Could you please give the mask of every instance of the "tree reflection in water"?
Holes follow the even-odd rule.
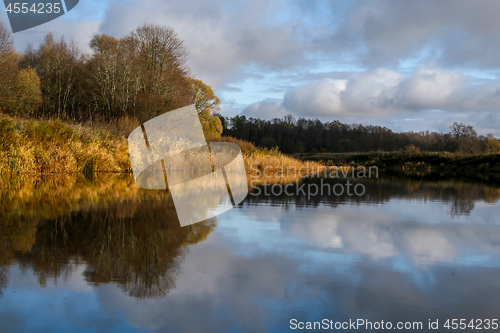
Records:
[[[364,180],[354,179],[305,179],[301,182],[293,181],[293,185],[286,190],[297,195],[289,196],[283,191],[280,196],[272,193],[280,193],[280,189],[272,189],[273,183],[264,184],[260,179],[254,180],[261,191],[255,189],[248,196],[243,204],[249,205],[267,202],[274,206],[281,206],[285,208],[293,206],[300,207],[316,207],[321,205],[335,207],[341,204],[360,204],[364,203],[373,204],[383,204],[388,203],[392,200],[423,201],[435,201],[448,203],[450,216],[469,215],[475,207],[475,202],[482,201],[492,204],[496,203],[500,198],[500,189],[482,184],[448,180],[432,182],[397,178]],[[365,189],[365,193],[361,196],[353,195],[348,195],[346,190],[342,195],[328,194],[328,187],[324,187],[323,194],[320,189],[317,195],[308,195],[307,190],[309,185],[316,185],[318,189],[327,184],[331,189],[337,184],[342,184],[345,190],[347,181],[351,183],[351,193],[353,193],[352,189],[356,184],[361,183]],[[312,187],[312,193],[316,192],[316,187]],[[302,187],[303,191],[298,190]]]
[[[85,280],[92,285],[115,283],[130,296],[141,298],[163,298],[175,285],[175,280],[179,272],[179,265],[187,251],[187,245],[203,241],[217,224],[215,219],[181,228],[175,212],[173,202],[168,191],[148,191],[137,188],[130,175],[102,175],[95,179],[89,180],[67,176],[0,183],[0,298],[8,283],[8,266],[18,264],[22,269],[32,269],[43,287],[49,282],[68,277],[83,265]],[[473,210],[477,201],[495,203],[500,197],[500,189],[483,185],[455,181],[431,182],[392,179],[388,180],[378,180],[362,181],[367,191],[363,196],[334,195],[296,196],[270,196],[250,194],[245,201],[245,205],[261,204],[267,202],[282,208],[320,205],[334,207],[344,203],[357,204],[367,203],[383,204],[393,200],[439,201],[448,203],[450,215],[467,215]],[[326,181],[332,185],[347,180],[331,179]],[[316,179],[305,179],[305,184],[319,181]],[[203,206],[215,199],[206,197],[207,203],[199,203]]]
[[[18,263],[23,269],[31,268],[38,277],[40,285],[45,286],[49,279],[56,280],[71,275],[79,265],[85,264],[84,275],[89,284],[116,283],[130,296],[142,298],[164,297],[175,285],[175,277],[179,273],[178,266],[187,250],[187,245],[204,240],[216,225],[215,219],[181,228],[176,215],[171,197],[167,191],[145,191],[132,186],[127,177],[107,179],[115,184],[105,183],[109,190],[102,193],[102,199],[91,203],[86,196],[85,186],[90,191],[94,190],[95,182],[77,185],[72,192],[60,190],[66,195],[80,196],[74,201],[78,203],[67,212],[54,218],[44,219],[39,218],[36,213],[24,215],[14,212],[4,217],[0,227],[1,248],[0,253],[0,264],[4,266]],[[68,203],[68,198],[55,195],[53,201],[54,209],[59,209],[57,199]],[[5,267],[0,272],[0,288],[6,285]],[[33,205],[31,212],[36,211],[36,203],[29,201],[27,205]],[[121,196],[114,191],[123,192]]]
[[[0,267],[0,298],[3,296],[4,292],[5,288],[6,290],[8,280],[7,279],[7,268],[5,267]]]

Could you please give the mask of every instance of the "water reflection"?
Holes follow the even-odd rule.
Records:
[[[11,206],[4,206],[2,222],[0,226],[0,264],[4,266],[18,264],[23,270],[30,269],[35,273],[41,286],[45,286],[49,279],[57,280],[72,275],[79,265],[85,264],[84,276],[87,283],[95,285],[112,282],[118,284],[128,295],[136,297],[164,297],[175,285],[175,277],[178,272],[178,264],[185,254],[186,246],[204,240],[216,224],[214,219],[188,227],[181,228],[169,193],[165,191],[144,191],[134,186],[127,177],[109,177],[93,181],[77,180],[68,184],[64,178],[41,180],[24,184],[13,191],[4,191],[2,201],[11,202],[15,198],[24,198]],[[49,196],[55,211],[47,212],[47,201],[42,199]],[[34,194],[20,194],[32,185]],[[0,274],[0,282],[5,286],[6,274]],[[40,182],[46,191],[39,191]]]
[[[244,203],[248,205],[267,203],[273,205],[285,207],[289,206],[300,207],[317,207],[321,205],[327,205],[331,207],[336,207],[343,204],[385,204],[393,200],[432,202],[444,202],[450,205],[449,213],[453,216],[468,215],[474,208],[476,202],[495,203],[500,199],[500,188],[479,184],[456,181],[449,181],[429,182],[395,178],[391,179],[356,180],[350,179],[305,179],[301,181],[293,180],[288,192],[296,195],[290,196],[285,194],[283,189],[280,196],[280,188],[273,189],[274,183],[264,184],[262,180],[249,178],[250,181],[255,181],[258,186],[253,186],[253,190]],[[345,190],[349,180],[352,194],[354,186],[361,183],[366,192],[362,195],[349,195],[346,190],[342,195],[334,195],[332,190],[328,195],[328,188],[332,188],[337,184],[341,184]],[[326,190],[315,195],[308,196],[307,187],[316,184],[320,190],[323,185]]]
[[[478,259],[479,254],[484,262],[492,258],[495,265],[500,252],[500,229],[498,224],[480,225],[473,223],[456,223],[447,217],[444,211],[438,212],[431,209],[427,212],[419,210],[415,207],[401,203],[407,214],[396,215],[374,207],[361,207],[355,210],[346,208],[342,208],[333,214],[326,209],[306,210],[293,210],[293,213],[285,213],[279,220],[281,231],[284,235],[300,239],[311,245],[331,252],[355,254],[367,257],[374,260],[404,256],[414,264],[431,264]]]
[[[4,290],[7,286],[7,281],[8,283],[7,276],[7,268],[5,267],[0,267],[0,297],[4,296],[3,295]]]
[[[37,188],[55,186],[38,183],[35,189],[20,186],[8,193],[2,192],[0,200],[17,205],[15,209],[4,206],[0,231],[0,289],[3,295],[0,301],[0,326],[3,331],[41,331],[39,322],[48,331],[86,331],[223,332],[289,332],[289,320],[313,321],[325,318],[337,321],[361,318],[374,321],[427,321],[439,319],[441,323],[450,318],[496,318],[500,309],[500,237],[498,189],[482,185],[458,182],[426,182],[395,180],[365,181],[366,193],[361,197],[339,196],[293,197],[255,196],[249,195],[242,205],[218,217],[217,226],[213,220],[180,229],[169,193],[140,191],[125,177],[101,184],[99,179],[85,183],[73,182],[73,190],[59,189],[60,195],[52,197],[56,212],[50,212],[48,200]]]

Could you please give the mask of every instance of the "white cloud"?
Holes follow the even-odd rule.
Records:
[[[284,97],[284,106],[293,113],[310,112],[316,115],[333,115],[342,113],[341,92],[346,89],[346,80],[334,80],[328,78],[313,82],[309,85],[297,88],[288,93]]]
[[[449,109],[454,107],[461,108],[462,96],[460,93],[464,87],[465,77],[459,73],[453,72],[448,72],[441,69],[434,69],[422,68],[413,77],[402,82],[398,88],[399,99],[399,103],[407,108],[420,110],[423,109]]]
[[[405,80],[404,76],[392,70],[384,68],[380,68],[375,70],[352,76],[348,81],[346,88],[342,93],[342,105],[344,110],[343,115],[379,115],[391,113],[396,110],[397,106],[396,96],[399,85]]]
[[[278,100],[266,100],[257,102],[250,105],[243,110],[241,114],[250,117],[265,119],[280,118],[284,116],[288,113],[286,108],[284,106],[282,101]]]
[[[440,110],[445,111],[495,111],[500,110],[500,101],[499,84],[495,82],[482,84],[473,86],[462,74],[437,68],[429,68],[423,67],[412,76],[408,77],[391,69],[381,68],[353,75],[345,80],[321,79],[291,90],[284,95],[283,104],[286,113],[291,113],[298,116],[312,117],[367,116],[384,116],[411,111]],[[257,108],[253,107],[247,110],[252,111]],[[254,107],[262,103],[253,103]],[[272,113],[272,108],[266,110]],[[284,114],[281,108],[279,114]],[[266,113],[268,118],[273,118]]]

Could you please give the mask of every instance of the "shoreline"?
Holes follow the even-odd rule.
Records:
[[[47,174],[82,174],[86,177],[90,177],[96,173],[114,173],[131,174],[132,170],[129,158],[127,134],[131,130],[127,128],[116,128],[116,125],[102,124],[95,126],[88,126],[63,122],[59,120],[28,120],[0,115],[0,176],[4,179],[10,179],[20,176],[35,176]],[[275,149],[263,149],[256,147],[251,143],[229,137],[208,137],[206,141],[231,142],[237,144],[241,148],[247,172],[251,170],[250,166],[255,166],[272,170],[285,170],[302,168],[307,163],[284,154]],[[312,161],[312,166],[318,168],[322,164]],[[135,128],[135,123],[129,123],[127,127]]]
[[[361,167],[377,166],[384,176],[395,176],[426,179],[431,180],[458,179],[464,179],[473,181],[488,182],[496,184],[500,184],[500,153],[488,154],[473,154],[433,153],[429,152],[425,153],[412,154],[401,152],[372,152],[370,153],[348,153],[330,154],[326,153],[316,154],[304,154],[301,156],[293,155],[297,158],[305,160],[310,160],[321,163],[327,166],[335,164],[344,166]]]
[[[134,122],[120,127],[104,123],[89,126],[53,120],[30,120],[0,115],[0,175],[3,180],[19,177],[59,174],[83,174],[86,178],[98,173],[131,174],[126,133],[129,129],[135,127]],[[231,142],[241,147],[248,178],[270,173],[272,178],[302,177],[303,175],[312,176],[322,172],[330,176],[334,171],[334,178],[345,177],[348,172],[356,173],[356,178],[373,178],[358,176],[359,172],[382,174],[386,177],[403,177],[432,180],[460,179],[500,184],[500,154],[486,154],[466,155],[446,153],[420,153],[416,154],[401,152],[341,153],[313,153],[286,155],[275,149],[259,148],[248,142],[230,137],[209,137],[206,141]]]

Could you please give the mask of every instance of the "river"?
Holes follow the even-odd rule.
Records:
[[[500,316],[500,189],[488,185],[454,181],[432,182],[395,179],[356,180],[364,189],[361,195],[322,193],[310,195],[289,188],[291,195],[269,191],[270,186],[255,186],[242,204],[213,219],[181,228],[171,199],[166,191],[138,190],[130,176],[107,176],[88,180],[70,176],[18,181],[2,185],[0,219],[0,331],[5,332],[289,332],[320,324],[332,331],[341,330],[354,321],[361,324],[358,331],[369,331],[379,325],[417,325],[409,331],[428,331],[428,325],[438,323],[436,331],[449,332],[447,320],[457,319],[468,326],[459,332],[493,329]],[[306,179],[303,184],[340,184],[347,180],[329,179]]]

